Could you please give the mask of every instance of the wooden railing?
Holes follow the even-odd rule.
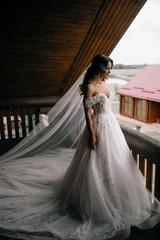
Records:
[[[53,97],[41,97],[37,98],[33,97],[27,98],[15,98],[5,99],[1,98],[0,101],[0,155],[1,155],[9,150],[17,144],[25,137],[29,134],[29,133],[39,121],[40,119],[41,114],[46,114],[49,110],[59,99],[60,98],[56,97],[52,96]]]
[[[25,137],[26,137],[29,133],[39,121],[40,113],[40,109],[35,107],[36,108],[30,107],[23,107],[19,108],[12,108],[0,109],[0,151],[2,155],[4,153],[14,146]]]
[[[52,101],[47,105],[41,102],[41,106],[37,104],[29,103],[24,105],[28,106],[20,106],[24,104],[22,100],[18,107],[13,106],[3,108],[0,103],[0,155],[1,155],[13,147],[27,135],[34,127],[34,125],[38,123],[40,118],[40,115],[44,113],[44,114],[54,105],[54,101]],[[152,193],[154,195],[160,200],[160,142],[152,138],[127,127],[121,124],[121,127],[126,139],[128,144],[137,163],[137,165],[143,174],[146,180],[146,186]]]
[[[157,140],[150,137],[146,135],[129,128],[124,125],[121,124],[121,128],[125,136],[127,142],[132,152],[133,158],[134,156],[136,163],[137,161],[137,165],[143,174],[146,180],[146,187],[152,192],[152,196],[156,196],[160,201],[160,141]]]

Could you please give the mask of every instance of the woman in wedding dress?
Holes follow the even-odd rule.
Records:
[[[61,112],[55,109],[56,119],[58,126],[51,119],[52,110],[49,114],[49,127],[42,128],[42,122],[29,136],[24,142],[2,158],[0,176],[1,191],[0,214],[0,234],[25,239],[56,239],[76,239],[90,240],[113,239],[126,239],[130,234],[130,227],[135,226],[143,229],[152,227],[160,221],[160,202],[155,198],[152,204],[150,191],[146,189],[143,175],[137,167],[118,123],[114,115],[111,110],[111,104],[114,94],[109,89],[107,85],[107,80],[111,70],[113,62],[110,58],[103,55],[97,55],[93,60],[85,73],[83,82],[80,83],[80,87],[85,114],[83,114],[82,103],[78,99],[75,103],[72,95],[69,102],[62,101],[67,110],[61,109]],[[73,136],[73,129],[80,129],[79,138],[70,146],[69,142]],[[76,89],[76,96],[79,83],[76,85],[72,88],[72,92]],[[75,119],[70,117],[75,113],[78,120],[76,124]],[[67,116],[62,122],[61,126],[59,122],[64,115]],[[87,124],[83,124],[82,115],[84,115]],[[71,125],[70,131],[68,121]],[[76,144],[76,149],[72,146]],[[67,131],[72,133],[70,136]],[[50,133],[53,128],[54,132]]]

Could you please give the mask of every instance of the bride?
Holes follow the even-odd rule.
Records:
[[[146,189],[143,175],[137,167],[118,123],[114,115],[111,110],[111,103],[113,99],[113,92],[109,90],[106,82],[111,71],[113,62],[109,57],[102,55],[97,55],[93,60],[91,64],[73,86],[48,114],[48,125],[43,121],[39,123],[26,139],[25,139],[16,147],[1,157],[0,184],[1,184],[0,203],[0,234],[3,235],[26,239],[81,239],[86,240],[117,239],[121,240],[127,238],[130,234],[130,227],[136,226],[142,229],[151,228],[160,221],[160,202],[155,198],[153,204],[151,201],[151,195],[150,191]],[[82,97],[78,94],[79,84]],[[84,106],[84,114],[82,106]]]

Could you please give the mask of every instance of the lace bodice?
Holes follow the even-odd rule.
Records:
[[[94,114],[99,114],[111,112],[111,103],[113,99],[114,94],[112,93],[114,92],[110,91],[109,99],[105,94],[101,93],[97,94],[94,96],[90,98],[85,99],[84,106],[86,108],[93,106],[92,107],[94,111]]]

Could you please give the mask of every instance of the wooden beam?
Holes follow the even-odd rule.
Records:
[[[41,106],[39,107],[52,106],[54,105],[59,101],[60,97],[58,96],[47,96],[43,97],[30,97],[20,98],[22,97],[14,98],[0,98],[0,108],[16,107],[29,106]]]

